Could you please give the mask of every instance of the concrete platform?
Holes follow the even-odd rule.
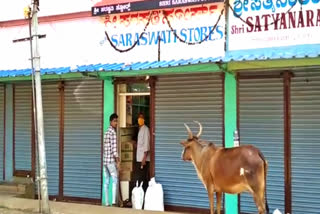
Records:
[[[51,214],[105,214],[109,213],[116,214],[160,214],[158,213],[165,214],[178,214],[180,213],[168,212],[157,212],[151,211],[137,210],[126,208],[103,207],[103,206],[72,203],[58,202],[50,201]],[[38,200],[19,198],[14,195],[10,194],[0,194],[0,207],[5,207],[5,208],[21,210],[31,212],[38,212],[39,203]]]

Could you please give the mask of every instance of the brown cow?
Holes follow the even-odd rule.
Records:
[[[198,122],[194,121],[200,125],[199,133],[194,137],[189,127],[185,124],[189,136],[187,141],[180,142],[184,148],[182,155],[182,159],[185,161],[190,161],[193,163],[199,178],[203,183],[207,190],[210,203],[210,213],[214,214],[214,192],[216,192],[217,202],[217,213],[220,214],[221,208],[221,201],[222,193],[237,194],[246,191],[250,192],[253,196],[255,202],[260,214],[269,213],[266,195],[266,186],[267,162],[262,154],[258,149],[251,145],[245,145],[233,148],[226,148],[218,147],[211,143],[198,140],[202,132],[202,125]]]

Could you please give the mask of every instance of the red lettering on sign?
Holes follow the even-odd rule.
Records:
[[[215,5],[200,6],[187,8],[164,9],[163,11],[166,15],[170,21],[174,19],[177,20],[184,20],[188,21],[199,15],[203,15],[206,14],[210,15],[216,12],[219,6]],[[120,14],[110,15],[106,15],[104,22],[106,26],[112,25],[116,28],[118,24],[127,27],[134,23],[134,24],[139,25],[145,25],[148,21],[150,16],[150,12],[139,12],[141,13]],[[152,10],[151,25],[165,24],[166,22],[161,10],[153,11]]]

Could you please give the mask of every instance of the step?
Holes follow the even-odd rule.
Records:
[[[28,184],[33,183],[33,182],[32,178],[28,177],[18,177],[14,176],[12,179],[12,183],[19,184]]]
[[[3,182],[1,183],[0,184],[0,191],[1,193],[16,194],[18,195],[25,194],[26,190],[26,185],[22,184],[11,183]]]
[[[0,194],[3,194],[16,195],[20,197],[28,198],[33,199],[35,198],[35,184],[32,179],[33,178],[27,177],[18,177],[14,176],[11,180],[11,181],[0,182]]]

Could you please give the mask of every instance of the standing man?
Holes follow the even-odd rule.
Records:
[[[106,189],[106,200],[107,206],[111,205],[110,203],[109,205],[109,200],[108,189],[110,181],[110,177],[112,177],[112,205],[116,204],[117,193],[118,177],[118,172],[120,161],[118,154],[116,129],[118,121],[118,115],[114,113],[110,116],[109,121],[110,119],[110,125],[104,136],[104,165],[106,173],[106,183],[105,181]]]
[[[137,142],[136,163],[136,177],[139,182],[143,181],[143,188],[145,192],[148,186],[149,175],[150,155],[150,134],[149,129],[145,124],[144,115],[141,113],[139,113],[138,118],[139,131],[138,134]]]

